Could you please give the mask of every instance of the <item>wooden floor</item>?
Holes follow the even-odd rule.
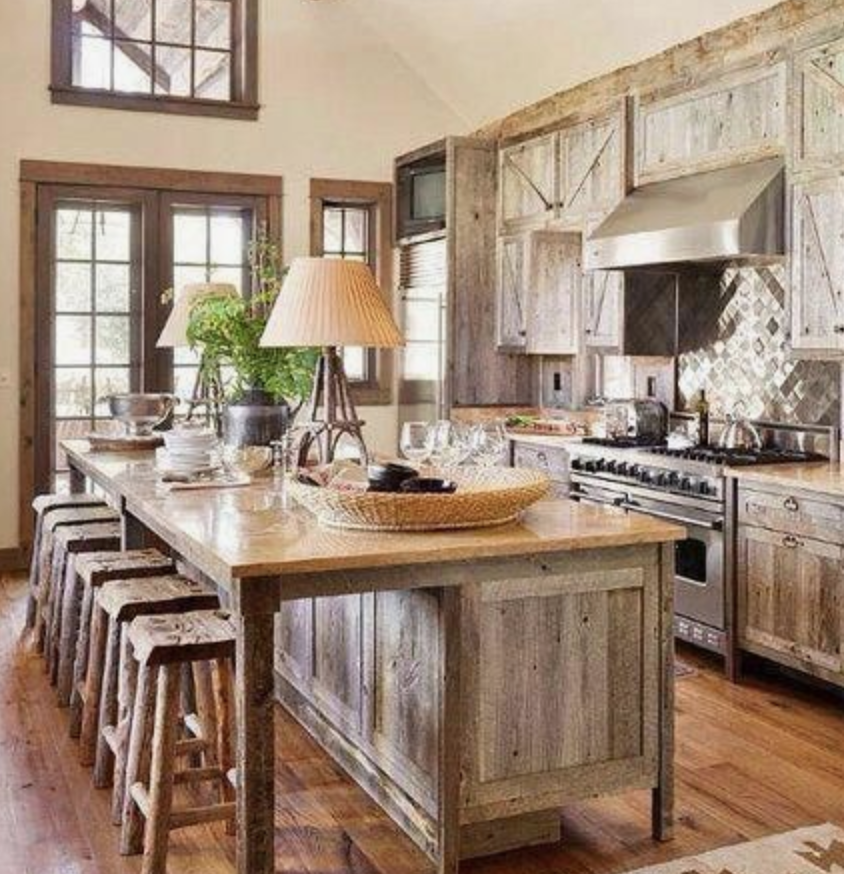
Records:
[[[844,824],[844,704],[833,698],[786,684],[783,680],[754,677],[738,688],[725,683],[715,665],[684,652],[696,671],[678,680],[678,825],[675,841],[661,846],[650,841],[647,793],[576,805],[563,811],[564,840],[560,844],[466,863],[462,870],[492,874],[577,874],[628,871],[647,864],[826,820]],[[57,709],[39,661],[21,640],[24,584],[16,578],[0,580],[0,874],[120,874],[140,871],[138,859],[121,859],[116,852],[116,830],[108,823],[108,793],[92,790],[88,772],[76,763],[75,744],[67,738],[65,714]],[[279,768],[276,846],[279,871],[317,874],[412,874],[432,870],[422,855],[279,709],[277,721],[277,750],[285,764]],[[170,874],[222,874],[233,871],[233,841],[220,829],[202,827],[175,833],[171,843]]]

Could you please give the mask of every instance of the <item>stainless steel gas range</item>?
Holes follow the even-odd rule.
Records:
[[[837,454],[836,429],[757,423],[765,439],[765,449],[753,451],[712,448],[670,449],[660,443],[590,439],[570,447],[571,496],[574,500],[615,506],[623,510],[640,512],[677,522],[687,528],[688,538],[676,544],[675,589],[675,633],[678,638],[730,657],[732,562],[735,528],[732,492],[735,482],[724,475],[728,466],[817,461]]]

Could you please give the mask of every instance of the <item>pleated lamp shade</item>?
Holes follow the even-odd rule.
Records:
[[[191,312],[195,304],[202,299],[216,297],[235,297],[238,293],[234,285],[222,283],[197,283],[185,285],[177,294],[173,307],[156,344],[160,348],[169,348],[186,347],[190,345],[187,335]]]
[[[363,263],[337,259],[313,258],[297,258],[293,262],[281,289],[261,340],[261,345],[272,347],[337,346],[394,347],[404,345],[403,337],[386,305],[369,267]]]

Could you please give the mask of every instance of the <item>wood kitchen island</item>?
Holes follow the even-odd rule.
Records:
[[[137,546],[152,532],[220,589],[227,599],[237,622],[238,786],[238,872],[264,874],[274,870],[273,709],[276,694],[349,772],[367,789],[445,872],[455,872],[461,858],[558,838],[560,805],[579,799],[634,788],[653,789],[653,833],[658,840],[670,836],[673,811],[673,541],[684,537],[683,529],[656,519],[558,500],[537,504],[517,523],[492,529],[426,534],[377,534],[324,529],[304,510],[286,507],[282,489],[271,479],[243,488],[172,492],[157,484],[151,453],[92,453],[84,440],[64,443],[77,491],[90,479],[106,492],[123,515],[125,546]]]

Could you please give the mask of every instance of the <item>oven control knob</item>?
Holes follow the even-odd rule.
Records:
[[[699,494],[704,495],[709,495],[713,493],[713,490],[709,483],[703,480],[698,483],[698,490]]]
[[[583,467],[583,461],[578,457],[576,457],[571,460],[571,470],[581,470]]]
[[[595,473],[597,469],[595,461],[586,461],[584,467],[585,471],[589,473]]]
[[[627,472],[630,477],[638,478],[642,469],[636,464],[632,464]]]
[[[596,472],[600,472],[606,470],[606,463],[604,459],[597,459],[594,466]]]
[[[669,475],[666,473],[659,473],[655,479],[655,483],[657,486],[664,487],[669,484]]]
[[[683,491],[692,491],[692,480],[688,477],[683,477],[679,483],[679,488]]]
[[[627,476],[629,473],[629,465],[625,462],[619,462],[616,466],[615,472],[621,476]]]
[[[641,469],[638,475],[638,479],[643,483],[650,483],[652,480],[652,475],[650,471],[646,469]]]
[[[617,472],[617,462],[612,460],[606,462],[605,468],[608,473],[613,473],[613,474]]]

